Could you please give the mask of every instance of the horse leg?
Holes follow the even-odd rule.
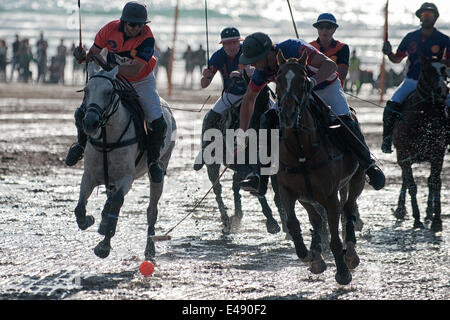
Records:
[[[299,257],[301,261],[305,262],[309,262],[308,250],[305,245],[302,236],[301,231],[300,224],[295,214],[295,207],[296,199],[294,195],[287,189],[279,184],[280,197],[281,203],[287,215],[286,225],[289,232],[291,236],[295,246],[297,256]]]
[[[286,222],[287,218],[286,213],[283,208],[281,204],[277,176],[273,174],[270,178],[271,180],[272,188],[274,192],[274,201],[279,213],[280,218],[282,226],[282,231],[287,234],[285,235],[287,236],[289,235],[287,229]]]
[[[330,248],[332,252],[334,257],[337,270],[335,277],[336,280],[339,284],[344,285],[348,284],[352,281],[352,276],[344,260],[344,256],[343,247],[341,240],[339,236],[339,222],[340,218],[341,210],[337,194],[332,196],[327,199],[326,203],[323,204],[326,210],[330,234],[331,241],[330,242]]]
[[[406,175],[405,175],[403,167],[402,168],[402,184],[398,200],[398,204],[396,209],[394,212],[394,216],[398,219],[403,221],[405,217],[407,212],[405,203],[406,201],[407,181]]]
[[[239,176],[236,171],[235,173],[234,171],[233,177],[233,181],[232,186],[234,201],[234,215],[230,218],[231,222],[231,226],[233,230],[237,230],[239,227],[241,223],[242,217],[243,219],[242,205],[241,201],[240,188],[239,184],[240,180]]]
[[[104,229],[105,233],[104,235],[104,239],[98,243],[98,245],[94,248],[94,252],[97,256],[101,258],[105,258],[109,255],[111,247],[111,239],[115,234],[119,213],[124,201],[124,198],[130,189],[133,180],[133,176],[127,176],[122,179],[117,185],[116,191],[111,194],[109,208],[110,210],[106,218],[106,225]]]
[[[94,183],[90,177],[90,174],[84,173],[82,177],[82,182],[81,180],[79,199],[76,207],[74,211],[78,227],[82,230],[86,230],[89,227],[94,224],[95,220],[93,216],[89,215],[86,215],[86,207],[88,199],[95,187]]]
[[[322,255],[321,235],[322,223],[323,220],[321,214],[316,210],[314,206],[304,202],[301,202],[302,206],[306,209],[311,224],[313,228],[311,231],[312,232],[310,250],[309,254],[310,260],[310,265],[309,270],[314,274],[319,274],[324,272],[327,267]]]
[[[147,235],[147,240],[146,247],[144,253],[145,260],[155,262],[154,259],[156,253],[155,246],[154,242],[151,237],[155,235],[155,225],[157,220],[158,214],[158,203],[162,194],[164,186],[165,176],[160,183],[155,183],[151,181],[149,176],[150,186],[150,197],[149,204],[147,208],[147,222],[148,226]],[[164,171],[166,172],[173,148],[172,145],[172,149],[161,157],[161,161]]]
[[[262,208],[263,213],[267,220],[266,219],[266,224],[267,232],[274,234],[278,233],[281,229],[278,224],[276,220],[274,218],[272,214],[272,211],[270,207],[267,202],[267,200],[265,196],[261,197],[258,197],[258,199]]]
[[[405,164],[407,165],[402,166],[402,175],[403,181],[407,183],[406,184],[411,200],[411,204],[413,213],[412,213],[414,220],[414,228],[424,228],[424,226],[422,222],[420,222],[420,214],[418,205],[417,200],[417,186],[414,180],[413,175],[412,168],[410,164]]]
[[[360,260],[355,249],[356,243],[355,227],[356,221],[356,216],[355,214],[358,210],[357,204],[357,200],[364,188],[365,182],[365,174],[363,168],[359,168],[357,172],[353,176],[348,185],[347,194],[347,200],[343,206],[343,210],[345,219],[343,220],[342,229],[346,231],[344,236],[346,247],[345,254],[345,258],[348,268],[352,270],[356,268],[359,264]]]
[[[222,195],[222,187],[220,183],[221,182],[217,182],[213,189],[221,216],[221,219],[224,226],[222,231],[226,234],[230,233],[231,229],[231,224],[229,216],[227,214],[227,208],[223,202]],[[207,171],[209,179],[213,185],[216,182],[219,176],[220,165],[216,164],[207,165]]]
[[[113,191],[112,189],[106,189],[107,197],[107,199],[104,205],[101,215],[101,221],[99,225],[98,232],[101,235],[105,235],[106,233],[106,229],[108,221],[108,215],[111,209],[111,195]]]
[[[441,174],[443,162],[443,156],[441,157],[437,156],[435,160],[431,162],[431,166],[430,175],[428,183],[429,187],[429,199],[432,198],[432,204],[430,212],[429,210],[430,204],[428,204],[427,212],[427,216],[432,222],[430,227],[433,232],[438,232],[442,231],[441,208],[440,196],[441,190]],[[434,212],[434,217],[432,216]]]

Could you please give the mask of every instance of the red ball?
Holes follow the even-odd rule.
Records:
[[[139,269],[142,275],[145,276],[149,276],[153,274],[154,270],[154,266],[152,262],[148,261],[143,261],[140,265]]]

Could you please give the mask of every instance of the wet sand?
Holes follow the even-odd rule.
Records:
[[[138,269],[144,257],[147,228],[145,211],[149,200],[147,178],[138,179],[124,201],[110,256],[103,260],[94,255],[93,248],[103,238],[96,232],[105,198],[104,187],[96,189],[90,199],[88,210],[96,219],[96,224],[85,232],[78,230],[73,213],[76,204],[83,167],[82,161],[73,168],[65,167],[64,161],[68,148],[75,140],[74,111],[81,101],[81,93],[75,93],[80,87],[0,85],[0,299],[52,299],[81,300],[134,299],[138,300],[221,299],[286,299],[361,300],[374,299],[413,300],[420,299],[443,300],[450,298],[449,260],[450,160],[447,152],[442,175],[442,215],[444,231],[435,235],[428,229],[414,229],[408,196],[407,201],[408,216],[404,222],[397,221],[392,213],[396,206],[402,174],[395,162],[395,154],[387,155],[380,152],[382,109],[351,98],[349,103],[356,108],[362,128],[371,150],[380,161],[387,178],[387,185],[382,191],[375,191],[367,185],[358,202],[365,228],[357,234],[357,249],[362,263],[354,272],[351,285],[339,286],[334,279],[335,267],[331,253],[324,254],[328,269],[322,275],[313,275],[296,257],[292,242],[285,240],[283,232],[273,235],[267,233],[264,218],[257,200],[242,191],[244,216],[240,230],[230,235],[223,236],[219,213],[213,194],[209,195],[198,209],[172,232],[173,240],[156,244],[156,268],[152,277],[143,277]],[[163,195],[159,203],[159,216],[155,233],[162,234],[175,225],[210,187],[205,168],[198,172],[192,171],[192,162],[198,148],[201,120],[219,93],[208,91],[174,91],[170,98],[164,90],[159,91],[175,109],[199,109],[208,95],[213,94],[202,112],[173,111],[178,124],[178,137],[174,153],[170,162]],[[414,165],[414,172],[418,187],[418,199],[423,221],[426,209],[428,165]],[[224,198],[230,216],[233,212],[231,173],[227,172],[222,180]],[[310,227],[305,210],[297,206],[297,215],[301,223],[305,242],[309,247]],[[268,199],[276,219],[281,222],[273,200],[273,191],[268,190]]]

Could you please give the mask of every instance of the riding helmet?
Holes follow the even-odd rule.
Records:
[[[313,27],[317,28],[320,23],[326,23],[324,22],[330,23],[336,27],[336,28],[339,27],[339,26],[334,15],[330,13],[323,13],[318,16],[317,20],[313,25]]]
[[[122,11],[122,14],[120,20],[125,22],[136,23],[140,23],[144,24],[150,22],[148,19],[146,5],[136,1],[132,1],[127,3],[126,3]]]
[[[242,45],[242,53],[239,59],[239,63],[246,65],[254,63],[265,57],[272,48],[272,42],[270,38],[267,34],[260,32],[256,32],[246,37]]]
[[[439,16],[439,12],[438,9],[436,5],[432,3],[424,2],[421,7],[415,13],[418,18],[420,18],[422,12],[428,10],[428,11],[432,11],[435,13],[436,17],[436,20]]]
[[[233,27],[226,27],[228,28],[224,28],[221,32],[221,41],[218,43],[221,44],[226,41],[235,40],[244,40],[241,36],[237,28]]]

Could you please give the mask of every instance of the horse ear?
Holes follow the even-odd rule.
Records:
[[[308,56],[307,52],[305,51],[307,50],[303,50],[302,54],[298,61],[300,63],[304,65],[306,65],[309,57]]]
[[[96,64],[92,61],[88,63],[87,70],[88,75],[91,76],[95,74],[96,72]]]
[[[117,65],[109,72],[107,73],[112,77],[110,78],[115,78],[117,75],[119,70],[119,66]]]
[[[279,49],[276,56],[278,66],[282,65],[282,64],[286,63],[286,58],[285,58],[281,49]]]

